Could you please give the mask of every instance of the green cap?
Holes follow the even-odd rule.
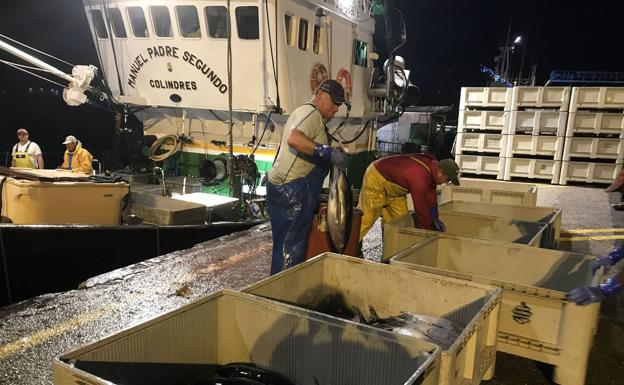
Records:
[[[438,162],[438,167],[448,178],[450,182],[455,185],[460,185],[459,178],[459,167],[455,161],[451,159],[443,159]]]

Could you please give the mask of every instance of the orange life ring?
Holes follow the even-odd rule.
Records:
[[[348,70],[341,68],[338,72],[337,74],[336,81],[342,85],[345,91],[345,98],[349,103],[351,99],[352,83],[352,81],[351,76]]]
[[[318,87],[323,81],[328,79],[329,77],[327,69],[322,63],[316,63],[312,68],[310,76],[310,85],[312,93],[314,93]]]

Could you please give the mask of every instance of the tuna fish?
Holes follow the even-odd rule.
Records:
[[[336,167],[333,167],[330,179],[330,187],[327,208],[327,223],[330,239],[335,252],[342,253],[346,247],[351,230],[352,210],[352,195],[351,186],[346,176],[345,172]]]

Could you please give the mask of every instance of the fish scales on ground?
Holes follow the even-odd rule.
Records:
[[[461,334],[462,330],[458,325],[446,319],[424,314],[417,314],[409,312],[402,312],[397,316],[392,316],[384,318],[379,317],[374,308],[370,305],[369,309],[371,316],[367,319],[360,310],[354,307],[354,312],[356,316],[354,320],[375,327],[430,342],[439,346],[444,350],[448,350]]]
[[[348,242],[351,230],[352,212],[353,211],[351,186],[344,171],[334,166],[331,173],[330,182],[330,188],[327,207],[327,221],[330,239],[335,251],[339,253],[343,252]]]

